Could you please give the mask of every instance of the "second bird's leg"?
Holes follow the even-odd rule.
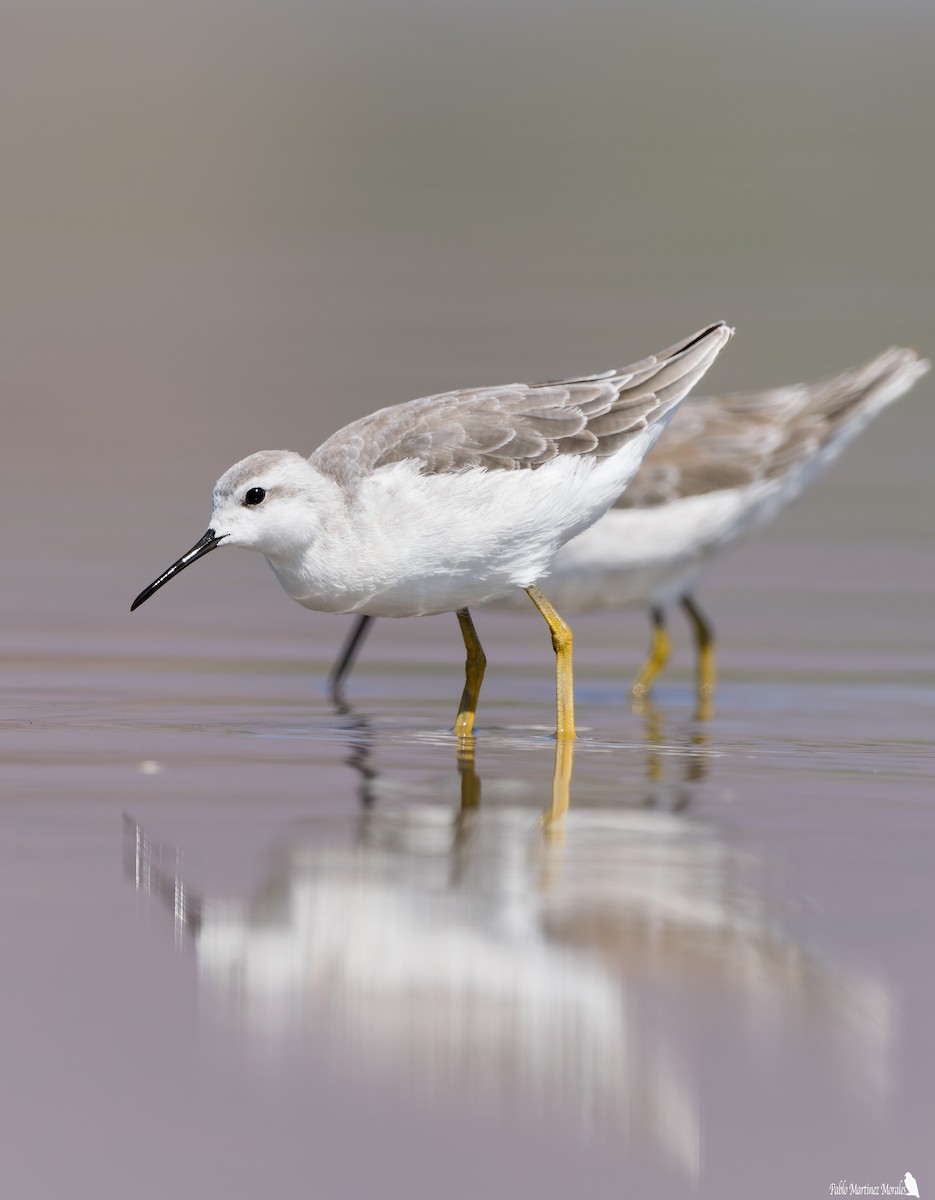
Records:
[[[670,656],[670,645],[666,626],[664,609],[655,605],[651,610],[651,617],[653,632],[650,653],[632,686],[632,694],[634,698],[641,699],[647,696],[655,679],[666,664]]]
[[[562,739],[575,739],[572,661],[572,630],[534,584],[525,589],[530,598],[548,624],[551,632],[552,643],[556,656],[556,737]]]
[[[466,651],[465,684],[454,728],[455,733],[460,737],[468,737],[472,733],[480,688],[484,677],[486,662],[486,658],[479,640],[468,609],[464,608],[456,611]]]
[[[339,696],[342,690],[345,677],[349,672],[353,665],[361,645],[365,639],[369,627],[373,620],[372,616],[364,615],[358,617],[342,649],[338,659],[329,676],[328,685],[330,694],[332,698]]]
[[[695,636],[697,656],[697,691],[699,716],[703,719],[709,716],[716,683],[715,650],[715,641],[713,629],[707,618],[691,594],[685,594],[680,602],[692,626]]]

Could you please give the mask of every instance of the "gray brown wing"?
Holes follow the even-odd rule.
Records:
[[[645,461],[614,507],[649,507],[679,499],[780,477],[799,468],[836,438],[844,436],[852,425],[858,427],[879,409],[902,395],[929,366],[912,350],[893,347],[871,361],[819,384],[800,384],[758,393],[689,399],[674,416],[666,434]]]
[[[318,469],[344,483],[397,461],[416,460],[424,473],[442,473],[472,467],[507,470],[534,469],[562,454],[610,456],[645,428],[669,412],[703,374],[734,332],[721,322],[664,351],[618,371],[540,384],[519,384],[450,392],[385,408],[340,430],[311,456],[310,461]]]

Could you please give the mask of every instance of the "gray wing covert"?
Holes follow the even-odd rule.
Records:
[[[675,415],[665,436],[646,459],[614,507],[651,507],[678,499],[724,489],[744,486],[764,477],[774,456],[787,438],[790,412],[801,405],[803,388],[788,388],[764,393],[723,397],[690,398]]]
[[[311,456],[312,465],[346,483],[391,463],[414,459],[428,475],[473,467],[502,470],[534,469],[562,454],[610,456],[679,402],[730,337],[732,331],[721,323],[668,350],[619,371],[539,384],[519,384],[455,391],[384,408],[340,430]]]
[[[803,465],[832,440],[843,435],[851,424],[869,419],[868,415],[903,393],[927,367],[912,350],[894,347],[866,363],[825,381],[810,385],[801,384],[755,393],[689,399],[674,416],[669,430],[641,467],[614,507],[650,507],[677,499],[781,477]]]

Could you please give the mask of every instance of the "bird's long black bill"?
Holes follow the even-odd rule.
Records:
[[[136,597],[131,606],[131,612],[143,603],[173,577],[186,567],[217,547],[223,539],[216,536],[213,529],[209,529],[201,539],[187,552],[174,563]]]

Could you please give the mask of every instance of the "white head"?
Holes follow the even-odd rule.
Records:
[[[326,496],[335,488],[299,454],[289,451],[261,451],[233,465],[220,478],[214,488],[211,526],[199,541],[138,596],[131,607],[131,612],[183,569],[218,546],[238,546],[257,550],[272,558],[290,554],[314,541],[316,532],[315,513],[327,509]]]
[[[289,552],[300,542],[305,545],[313,533],[314,513],[327,485],[318,472],[299,454],[288,451],[260,451],[235,464],[220,477],[214,488],[211,530],[220,544],[255,549],[272,556]]]

